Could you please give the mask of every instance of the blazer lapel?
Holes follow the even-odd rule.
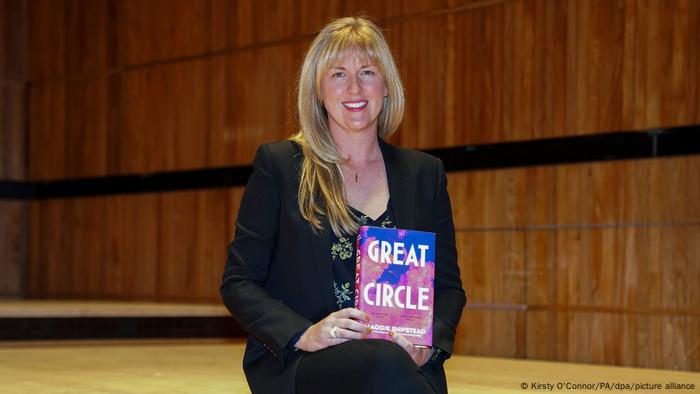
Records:
[[[386,170],[392,208],[395,218],[397,227],[405,229],[414,229],[415,225],[415,189],[414,178],[411,174],[407,163],[403,160],[398,149],[380,139],[379,141],[383,156]]]
[[[391,205],[395,218],[397,227],[412,230],[415,226],[415,185],[408,166],[402,158],[398,149],[380,139],[379,141],[384,160],[390,196]],[[330,225],[325,217],[323,223],[324,232],[314,233],[309,226],[310,240],[310,246],[313,252],[318,280],[323,301],[330,314],[337,309],[335,298],[331,284],[333,276],[330,258]]]
[[[337,309],[332,286],[333,275],[332,271],[330,255],[330,226],[324,217],[322,225],[324,229],[322,232],[314,233],[309,224],[308,231],[309,231],[311,240],[311,245],[316,266],[316,273],[318,277],[318,282],[320,286],[321,295],[329,314]]]

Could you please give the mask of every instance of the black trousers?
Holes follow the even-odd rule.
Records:
[[[432,368],[419,368],[403,348],[392,342],[384,340],[353,340],[313,353],[304,353],[297,368],[296,381],[296,393],[301,394],[326,393],[350,393],[354,394],[371,393],[392,394],[390,393],[421,394],[446,393],[446,384],[443,370],[441,365],[437,371]]]

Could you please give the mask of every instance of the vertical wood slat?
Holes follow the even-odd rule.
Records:
[[[628,82],[634,77],[624,65],[625,47],[632,45],[632,37],[625,33],[625,13],[626,9],[624,0],[616,0],[603,3],[593,2],[575,2],[575,14],[568,17],[578,19],[576,23],[576,39],[568,50],[575,51],[576,73],[573,81],[576,85],[567,87],[576,91],[576,104],[567,108],[575,112],[573,130],[576,134],[588,134],[597,131],[630,129],[633,123],[631,118],[624,119],[625,99],[631,99],[633,95],[629,88],[632,85]]]
[[[109,146],[108,141],[109,113],[112,104],[109,99],[108,79],[92,79],[83,81],[72,81],[64,85],[65,89],[64,113],[65,121],[63,130],[59,130],[60,125],[47,125],[52,128],[56,126],[59,134],[65,133],[65,155],[64,159],[65,167],[65,172],[63,176],[67,178],[104,176],[110,172],[107,161]],[[56,137],[50,136],[51,141]]]
[[[635,50],[637,54],[635,60],[636,76],[635,80],[635,127],[649,127],[649,125],[676,125],[697,124],[700,95],[700,79],[697,72],[700,67],[700,52],[697,38],[700,34],[700,4],[691,0],[675,1],[671,8],[667,2],[655,0],[636,1],[637,10],[636,21],[637,29]]]
[[[24,84],[17,82],[0,83],[0,179],[22,180],[26,178],[26,153],[25,148],[26,144],[25,140],[26,136],[25,106],[26,90]]]
[[[25,84],[27,63],[27,52],[26,48],[27,36],[26,24],[27,14],[27,0],[12,1],[2,0],[0,4],[0,179],[19,180],[26,180],[26,114],[25,101],[27,93]],[[26,202],[16,201],[0,201],[0,297],[18,297],[24,294],[24,266],[26,262],[27,206]]]
[[[24,291],[24,266],[26,259],[26,233],[27,229],[26,218],[26,211],[27,207],[25,202],[7,201],[0,201],[0,273],[0,297],[17,297],[22,295]]]
[[[387,39],[391,47],[396,51],[397,57],[396,61],[400,70],[404,71],[402,80],[404,84],[406,104],[404,121],[396,136],[392,140],[404,146],[411,147],[437,147],[446,145],[445,126],[445,107],[444,94],[446,87],[446,54],[447,48],[445,44],[446,26],[446,17],[440,17],[431,19],[406,22],[387,31]],[[425,56],[423,48],[432,48],[432,56]],[[431,30],[433,34],[424,34]],[[424,100],[428,97],[434,98],[431,100]]]
[[[27,0],[18,0],[14,1],[2,0],[0,4],[0,80],[4,86],[5,81],[22,81],[26,78],[27,58],[26,41],[27,43],[27,30],[25,25],[27,17]]]

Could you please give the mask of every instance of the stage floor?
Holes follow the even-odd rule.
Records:
[[[240,342],[214,340],[120,341],[91,341],[8,343],[0,344],[0,393],[69,393],[73,394],[102,393],[188,393],[211,394],[249,393],[241,368],[241,362],[244,345]],[[636,390],[608,390],[602,386],[595,387],[599,382],[629,384],[694,384],[695,390],[637,390],[650,393],[661,392],[686,393],[700,391],[700,373],[518,360],[457,356],[446,363],[450,393],[521,393],[525,391],[550,391],[544,386],[532,386],[537,383],[554,385],[554,392],[632,391]],[[592,384],[592,389],[577,388],[557,390],[556,384]]]
[[[43,317],[61,317],[65,318],[76,317],[178,317],[182,316],[193,317],[208,317],[231,316],[222,304],[198,304],[138,302],[96,301],[64,300],[24,300],[0,299],[0,318]]]

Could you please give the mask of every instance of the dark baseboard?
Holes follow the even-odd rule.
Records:
[[[0,318],[0,345],[4,341],[33,340],[117,339],[150,339],[197,338],[241,338],[247,335],[240,327],[233,317],[30,317],[18,317],[16,318]]]

